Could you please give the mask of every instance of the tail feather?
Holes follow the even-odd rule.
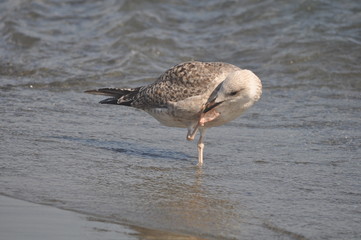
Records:
[[[99,102],[102,104],[113,104],[131,106],[131,103],[134,99],[135,95],[139,92],[140,88],[140,87],[136,88],[103,88],[96,90],[88,90],[84,92],[86,93],[100,95],[111,96],[111,98],[110,98],[105,99]]]

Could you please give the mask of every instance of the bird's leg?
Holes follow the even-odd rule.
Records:
[[[199,127],[203,127],[205,124],[206,123],[212,121],[217,118],[220,114],[215,110],[213,109],[207,112],[208,113],[203,113],[201,114],[196,126],[195,127],[193,130],[193,132],[191,128],[188,128],[187,139],[187,140],[191,141],[195,139],[194,138],[196,134]]]
[[[198,165],[200,168],[203,164],[203,153],[204,147],[203,138],[205,133],[205,129],[204,128],[200,128],[200,137],[197,145],[198,151]]]
[[[189,141],[195,140],[194,139],[197,131],[200,126],[200,122],[198,122],[194,129],[193,128],[193,132],[191,128],[188,128],[187,139]]]
[[[190,141],[194,140],[196,134],[198,129],[199,129],[200,126],[204,127],[204,122],[202,122],[202,119],[204,115],[204,112],[203,114],[205,107],[206,109],[206,105],[204,104],[203,104],[200,111],[200,117],[196,125],[193,130],[193,132],[191,128],[188,128],[187,139],[189,141]]]

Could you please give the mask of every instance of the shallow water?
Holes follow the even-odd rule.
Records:
[[[341,3],[317,0],[294,3],[287,1],[234,1],[198,3],[193,1],[68,1],[51,0],[35,1],[6,0],[0,3],[0,134],[0,193],[22,199],[88,214],[103,220],[128,226],[139,232],[139,239],[148,239],[166,232],[174,237],[220,239],[361,239],[361,173],[361,123],[361,70],[361,4],[356,1]],[[180,62],[193,59],[208,61],[225,61],[253,71],[262,79],[264,87],[262,99],[242,117],[224,126],[208,130],[206,138],[205,165],[202,169],[196,168],[197,158],[196,142],[186,142],[186,130],[161,126],[144,112],[124,107],[106,106],[96,103],[103,98],[84,94],[84,90],[100,87],[122,86],[131,87],[149,84],[165,70]]]

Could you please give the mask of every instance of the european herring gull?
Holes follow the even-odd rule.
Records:
[[[164,73],[152,84],[135,88],[103,88],[96,90],[89,90],[85,93],[112,96],[99,102],[103,104],[112,104],[128,106],[144,110],[165,126],[173,127],[188,128],[187,140],[193,140],[198,130],[200,133],[198,144],[198,164],[200,167],[203,163],[204,135],[207,128],[219,126],[235,119],[260,99],[262,92],[262,85],[260,80],[252,71],[239,68],[231,64],[220,62],[204,62],[192,61],[179,64],[171,68]]]

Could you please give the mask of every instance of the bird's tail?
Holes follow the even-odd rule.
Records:
[[[111,98],[110,98],[105,99],[99,102],[102,104],[113,104],[131,106],[131,104],[134,99],[134,98],[139,91],[140,87],[136,88],[105,88],[94,90],[88,90],[84,92],[86,93],[100,95],[111,96]]]

